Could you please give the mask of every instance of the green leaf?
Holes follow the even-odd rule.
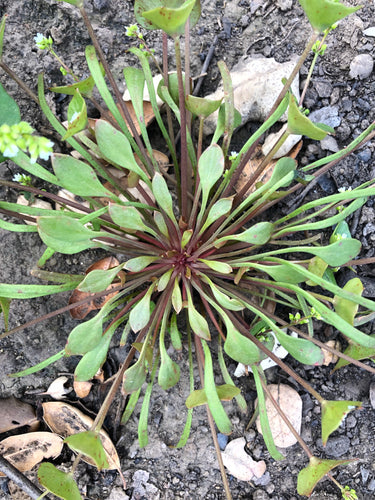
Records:
[[[232,267],[228,264],[224,262],[217,261],[208,259],[203,259],[199,258],[198,260],[206,265],[211,269],[221,274],[229,274],[233,271]]]
[[[231,434],[231,423],[223,407],[215,385],[211,353],[207,345],[206,341],[202,340],[205,361],[204,368],[204,390],[207,397],[207,403],[210,411],[220,432],[224,434]]]
[[[170,8],[163,6],[157,7],[151,10],[142,12],[142,17],[151,22],[152,27],[161,29],[166,33],[173,37],[184,33],[185,25],[195,5],[196,0],[186,0],[182,5],[176,8]]]
[[[333,305],[334,303],[335,312],[342,318],[350,324],[354,326],[354,319],[357,313],[358,309],[358,304],[354,302],[339,296],[335,294]],[[359,278],[353,278],[347,282],[343,288],[344,290],[357,296],[361,296],[363,291],[363,284]]]
[[[62,138],[63,141],[70,137],[85,129],[87,124],[87,110],[86,103],[80,92],[77,87],[70,103],[68,107],[68,124],[67,131]]]
[[[170,326],[169,331],[172,345],[175,350],[180,351],[182,350],[182,346],[181,335],[177,325],[177,317],[176,313],[173,313],[170,320]]]
[[[310,260],[308,268],[308,271],[319,277],[323,277],[324,274],[328,266],[328,265],[321,257],[315,256]],[[317,286],[317,285],[314,281],[310,280],[306,281],[307,285],[312,286]]]
[[[221,136],[224,134],[225,130],[225,118],[226,120],[225,111],[225,104],[222,104],[219,109],[218,118],[215,132],[211,141],[211,145],[217,143]],[[234,128],[236,128],[240,126],[242,122],[242,118],[240,112],[236,109],[234,109]]]
[[[122,389],[124,394],[130,394],[134,392],[139,390],[145,381],[146,379],[146,372],[145,361],[141,356],[137,362],[125,371],[124,376]]]
[[[166,272],[159,278],[158,283],[157,289],[159,292],[165,290],[168,285],[170,281],[171,276],[173,271],[173,269],[170,269]]]
[[[144,398],[141,409],[138,425],[138,439],[140,447],[145,447],[148,443],[148,432],[147,434],[148,426],[148,418],[151,398],[152,390],[154,382],[159,361],[157,356],[151,374],[150,378],[150,382],[147,384],[147,388],[145,392]]]
[[[89,77],[81,81],[70,84],[72,85],[56,86],[50,87],[49,90],[58,93],[69,95],[74,95],[77,89],[78,89],[81,95],[88,97],[92,97],[93,89],[95,85],[95,82],[91,74]],[[102,72],[104,76],[104,70],[102,67]]]
[[[297,486],[297,491],[299,495],[310,496],[317,483],[330,471],[334,468],[339,465],[347,465],[354,460],[333,460],[321,459],[314,456],[310,458],[309,464],[306,468],[302,469],[298,475]]]
[[[285,458],[277,449],[275,445],[272,433],[270,427],[267,412],[266,406],[266,402],[263,389],[261,382],[261,376],[265,382],[264,373],[262,369],[256,365],[252,365],[252,369],[258,397],[259,415],[263,438],[270,454],[274,460],[282,460]]]
[[[83,292],[93,293],[97,293],[106,290],[115,278],[119,272],[124,266],[126,264],[121,264],[118,266],[107,270],[97,269],[89,272],[83,280],[79,285],[78,289]]]
[[[322,140],[327,134],[327,132],[323,130],[316,125],[305,115],[301,112],[297,105],[295,97],[290,93],[288,116],[288,130],[290,134],[300,135],[304,135],[312,139],[318,140]]]
[[[346,238],[329,245],[320,247],[306,247],[305,246],[306,250],[302,250],[318,256],[323,260],[329,265],[333,267],[340,266],[346,264],[350,260],[354,259],[359,253],[361,248],[361,244],[358,240],[351,238]]]
[[[8,329],[8,324],[9,314],[11,299],[4,297],[0,297],[0,315],[1,313],[3,314],[3,318],[5,329],[6,332]]]
[[[344,220],[340,222],[339,222],[336,227],[330,238],[329,243],[333,243],[344,238],[351,238],[351,234],[350,229],[347,222]]]
[[[146,293],[142,298],[131,310],[129,317],[129,321],[133,331],[138,332],[148,324],[151,314],[151,296],[157,282],[154,282],[149,288]]]
[[[197,97],[189,94],[185,97],[185,101],[187,110],[191,112],[193,115],[205,118],[217,110],[221,106],[222,99],[218,100],[213,100],[205,98]]]
[[[218,359],[221,372],[225,383],[231,386],[235,386],[235,385],[230,375],[226,365],[224,359],[222,344],[221,340],[219,338],[218,353]],[[246,401],[244,397],[240,392],[235,397],[238,406],[243,413],[247,414],[247,405]]]
[[[168,216],[171,220],[175,220],[173,209],[173,202],[171,194],[169,190],[166,182],[162,175],[156,172],[152,180],[152,191],[159,206]]]
[[[276,281],[280,282],[291,283],[297,284],[305,281],[304,275],[293,269],[293,270],[286,266],[282,264],[278,265],[265,265],[257,263],[251,263],[251,267],[258,269],[266,273],[270,276]]]
[[[4,124],[11,125],[18,124],[21,120],[21,116],[19,108],[17,104],[13,98],[9,96],[2,84],[0,82],[0,126]]]
[[[210,340],[211,338],[210,332],[208,324],[206,320],[195,308],[191,298],[191,294],[188,294],[188,317],[190,326],[194,333],[199,337],[206,340]]]
[[[98,146],[104,158],[115,165],[118,165],[137,174],[143,181],[150,185],[148,177],[144,171],[139,167],[134,158],[134,155],[130,143],[125,135],[110,124],[104,120],[97,120],[95,127],[95,134]]]
[[[65,354],[65,348],[57,353],[43,361],[31,367],[21,371],[8,375],[9,377],[13,377],[13,378],[25,376],[35,373],[43,369],[62,358]]]
[[[70,448],[77,453],[80,453],[92,459],[95,463],[98,470],[107,469],[109,465],[107,458],[106,453],[102,444],[99,433],[92,431],[85,431],[87,432],[82,432],[71,435],[65,438],[64,442],[68,444],[69,448]]]
[[[218,248],[224,243],[230,240],[240,241],[256,245],[262,245],[268,242],[272,234],[274,227],[272,223],[268,222],[261,222],[253,225],[252,227],[241,233],[232,235],[225,236],[215,241],[214,246]]]
[[[280,330],[274,331],[274,333],[281,345],[296,359],[300,362],[307,365],[321,365],[324,360],[324,356],[322,350],[317,346],[310,341],[309,340],[291,336]]]
[[[348,7],[337,0],[298,0],[301,6],[305,12],[314,30],[319,33],[324,31],[345,17],[361,8],[361,6],[355,7]]]
[[[4,298],[13,299],[27,299],[51,295],[57,293],[72,290],[77,286],[80,281],[73,281],[69,283],[65,283],[61,285],[36,285],[14,284],[10,284],[0,283],[0,297]]]
[[[215,298],[218,303],[223,307],[229,310],[236,311],[245,309],[243,303],[236,299],[231,298],[220,290],[206,275],[201,275],[201,279],[207,283],[208,283]]]
[[[138,257],[130,259],[125,263],[124,268],[129,271],[134,272],[139,272],[146,268],[147,266],[158,259],[160,257],[144,256],[140,256],[142,257]]]
[[[94,348],[85,354],[83,356],[76,367],[74,373],[75,380],[79,381],[79,382],[91,380],[95,376],[106,360],[109,347],[113,334],[113,329],[112,329],[104,334]]]
[[[132,231],[142,231],[147,232],[154,235],[156,234],[152,229],[146,226],[140,213],[135,207],[129,206],[116,205],[111,203],[109,206],[109,213],[113,221],[121,227],[127,230]]]
[[[134,7],[134,11],[136,19],[138,24],[147,29],[159,29],[159,27],[155,25],[149,20],[143,17],[143,12],[159,8],[166,5],[162,0],[135,0]],[[193,27],[199,20],[201,11],[200,0],[196,0],[190,15],[190,27]],[[168,0],[168,7],[173,8],[178,8],[184,4],[184,0]]]
[[[239,331],[235,329],[233,325],[227,324],[227,336],[224,345],[224,350],[228,356],[236,361],[244,364],[245,365],[251,365],[260,361],[260,355],[259,350],[252,340],[242,335]]]
[[[356,360],[371,359],[375,358],[375,347],[367,347],[352,343],[351,342],[345,350],[344,354]],[[336,371],[337,369],[341,368],[350,364],[350,361],[340,358],[336,364],[333,371]],[[373,335],[369,337],[375,338],[375,336]]]
[[[89,320],[79,324],[71,332],[66,343],[65,351],[67,355],[84,354],[95,348],[102,338],[103,330],[103,316],[100,311],[98,314]]]
[[[185,230],[181,238],[181,248],[185,248],[185,247],[190,240],[192,235],[193,235],[193,230],[191,229],[187,230]]]
[[[211,189],[222,176],[224,169],[224,157],[222,149],[217,145],[215,144],[208,147],[199,158],[198,167],[200,186],[202,190],[202,209],[206,206],[207,200]]]
[[[272,186],[277,183],[279,183],[282,179],[286,178],[285,183],[278,187],[286,187],[290,182],[289,177],[288,177],[290,173],[295,171],[297,166],[297,162],[293,159],[289,157],[283,157],[278,160],[273,170],[269,183]]]
[[[233,202],[233,198],[231,197],[229,198],[222,198],[215,202],[209,211],[205,222],[200,231],[200,233],[203,233],[207,227],[208,227],[217,220],[221,217],[227,214],[230,210],[232,206]]]
[[[85,0],[59,0],[57,1],[62,1],[70,4],[80,8],[81,7],[83,6],[83,1]]]
[[[132,393],[128,399],[128,401],[124,412],[123,413],[121,420],[121,424],[124,425],[127,423],[131,416],[139,399],[141,389],[140,387],[137,391]]]
[[[332,401],[324,400],[321,404],[322,414],[321,418],[322,432],[322,438],[323,446],[325,446],[327,442],[328,438],[341,424],[350,411],[362,407],[362,403],[357,401]]]
[[[81,500],[82,498],[77,485],[72,475],[63,472],[56,468],[53,464],[47,462],[40,465],[38,471],[38,480],[47,490],[55,495],[59,498],[66,500]]]
[[[174,285],[172,295],[172,299],[171,297],[173,307],[176,313],[179,314],[182,309],[182,296],[178,278],[176,276],[174,283]]]
[[[108,190],[104,188],[102,184],[99,180],[94,170],[86,163],[68,155],[56,154],[52,154],[52,166],[61,186],[76,195],[81,196],[88,196],[107,197],[113,195]]]
[[[161,330],[159,337],[159,345],[161,362],[158,375],[158,384],[162,389],[167,390],[177,384],[180,378],[180,367],[170,357],[167,352],[164,341],[165,341],[165,331]]]
[[[225,385],[216,386],[217,395],[221,401],[229,401],[235,397],[240,394],[240,389],[232,384],[223,384]],[[186,400],[185,404],[189,409],[206,404],[208,404],[208,401],[206,393],[204,389],[199,389],[201,390],[196,390],[191,393]]]
[[[8,15],[4,14],[1,20],[0,25],[0,60],[2,59],[3,51],[3,40],[5,29],[6,20],[7,16]]]
[[[38,217],[38,232],[43,242],[49,247],[58,252],[65,254],[72,254],[80,252],[84,250],[98,246],[92,239],[104,234],[99,232],[93,231],[84,226],[79,220],[63,215],[54,216]]]

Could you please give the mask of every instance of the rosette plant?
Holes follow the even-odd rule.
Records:
[[[0,220],[0,227],[13,231],[38,232],[47,249],[38,262],[40,268],[53,253],[68,255],[99,247],[117,256],[104,268],[94,268],[85,275],[74,276],[37,270],[36,275],[55,284],[37,285],[0,284],[0,302],[6,324],[10,301],[48,295],[75,289],[75,299],[63,311],[98,302],[97,313],[76,326],[68,335],[65,348],[47,360],[16,375],[30,374],[65,356],[81,356],[74,373],[75,381],[90,381],[104,364],[111,341],[118,342],[117,332],[122,330],[121,345],[133,339],[92,430],[98,430],[118,389],[130,397],[121,422],[126,423],[144,387],[146,391],[141,411],[140,446],[147,445],[147,416],[153,383],[158,383],[166,392],[178,383],[181,369],[168,348],[170,343],[177,352],[186,343],[189,354],[191,393],[186,395],[187,423],[178,447],[188,440],[193,408],[206,404],[213,437],[217,445],[215,425],[221,433],[230,434],[232,426],[221,401],[235,398],[241,409],[246,411],[246,404],[225,366],[225,356],[251,368],[256,385],[262,433],[272,458],[283,459],[273,441],[266,410],[266,398],[270,398],[284,419],[283,412],[269,392],[261,361],[269,357],[322,404],[322,439],[324,444],[348,412],[362,406],[358,401],[326,401],[272,351],[277,340],[299,363],[320,366],[327,350],[341,357],[338,367],[352,362],[374,373],[374,369],[358,360],[374,356],[375,338],[360,331],[359,326],[374,318],[375,304],[362,296],[362,285],[358,277],[339,287],[334,274],[338,267],[359,264],[360,242],[351,236],[345,220],[375,194],[372,180],[354,189],[310,201],[278,219],[271,208],[325,172],[373,136],[374,123],[343,150],[301,168],[296,159],[280,157],[266,181],[258,180],[288,135],[299,134],[318,141],[334,131],[325,125],[312,123],[290,90],[291,83],[312,49],[315,53],[312,68],[334,23],[358,9],[331,0],[299,1],[314,29],[306,47],[267,118],[236,155],[229,154],[232,135],[240,123],[229,72],[223,61],[219,63],[224,89],[223,99],[216,101],[194,96],[189,68],[189,45],[181,53],[180,40],[200,18],[200,0],[135,0],[136,23],[146,30],[162,30],[164,53],[160,84],[155,88],[152,71],[153,57],[136,25],[127,32],[139,38],[140,46],[128,50],[138,58],[140,67],[126,67],[123,72],[132,103],[132,115],[122,96],[102,51],[81,0],[65,0],[78,8],[94,44],[85,48],[90,77],[82,81],[64,68],[75,80],[73,84],[49,89],[72,96],[68,111],[68,126],[64,126],[47,106],[42,75],[38,79],[38,102],[52,126],[75,152],[51,155],[52,171],[36,162],[33,138],[26,142],[13,134],[21,119],[14,101],[3,91],[1,98],[13,111],[2,119],[1,152],[37,180],[32,185],[0,180],[0,184],[60,203],[60,209],[47,209],[0,201],[0,212],[8,218]],[[235,189],[239,178],[263,136],[287,112],[285,132],[240,189]],[[343,461],[315,458],[301,438],[296,436],[311,461],[299,474],[298,493],[308,496],[318,481]],[[169,169],[158,162],[145,122],[144,95],[145,87],[170,160]],[[349,345],[343,354],[321,342],[315,330],[315,318],[338,329]],[[203,137],[204,120],[216,111],[217,127],[210,141]],[[99,108],[101,119],[88,120],[85,100],[91,100]],[[174,40],[175,69],[168,68],[168,36]],[[193,343],[202,386],[195,390],[192,348]],[[57,194],[39,188],[37,179],[66,190]],[[218,456],[227,498],[231,495],[219,451]],[[52,41],[37,36],[40,48],[50,50]],[[42,473],[41,483],[53,492],[55,488]],[[27,225],[9,220],[11,216],[37,225]],[[196,141],[191,127],[195,120],[199,125]],[[338,484],[346,499],[354,494]],[[84,203],[63,194],[67,191],[83,199]],[[17,332],[19,328],[8,329],[1,337]],[[0,68],[13,75],[3,60]],[[217,382],[219,366],[224,384]],[[0,28],[3,40],[5,21]]]

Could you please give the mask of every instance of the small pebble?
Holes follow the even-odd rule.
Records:
[[[328,439],[328,441],[324,449],[327,456],[329,457],[338,458],[346,454],[350,447],[350,439],[346,436],[339,436],[341,437],[332,438]],[[318,440],[319,447],[321,447],[321,440]]]
[[[371,150],[367,148],[365,148],[357,154],[358,159],[364,162],[366,162],[370,161],[371,157]]]
[[[224,434],[218,432],[217,437],[220,449],[223,451],[225,448],[228,442],[228,436]]]
[[[364,79],[368,77],[373,71],[374,63],[372,56],[369,54],[359,54],[353,59],[350,65],[350,70],[349,74],[350,78],[357,79]]]
[[[338,114],[338,106],[325,106],[318,110],[314,111],[309,114],[309,119],[316,123],[323,123],[329,126],[334,128],[339,126],[341,122],[341,119]]]

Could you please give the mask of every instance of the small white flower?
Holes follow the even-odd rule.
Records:
[[[11,144],[7,146],[3,153],[4,158],[5,157],[10,157],[8,158],[14,157],[16,156],[19,150],[19,149],[15,144]]]
[[[21,181],[23,177],[22,174],[18,173],[14,175],[12,179],[15,182],[19,182]]]

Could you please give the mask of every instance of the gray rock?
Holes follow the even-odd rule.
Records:
[[[285,11],[291,9],[293,5],[293,0],[277,0],[276,5],[281,9],[279,10]]]
[[[338,113],[338,106],[325,106],[318,110],[312,112],[309,115],[310,120],[316,123],[323,123],[333,128],[338,127],[341,123],[341,119]]]
[[[318,94],[320,98],[326,98],[331,96],[332,92],[332,86],[329,82],[325,81],[319,81],[315,83],[315,87]]]
[[[350,439],[346,436],[341,436],[334,438],[329,438],[325,448],[324,449],[327,456],[331,457],[338,458],[346,454],[350,447]],[[320,443],[318,443],[319,447],[322,447],[320,439]]]
[[[320,144],[323,150],[325,150],[333,152],[338,152],[340,148],[339,147],[336,140],[332,136],[328,135],[325,138],[320,141]]]
[[[372,56],[369,54],[359,54],[351,61],[350,68],[349,76],[354,79],[364,79],[368,77],[373,71],[374,63]]]

